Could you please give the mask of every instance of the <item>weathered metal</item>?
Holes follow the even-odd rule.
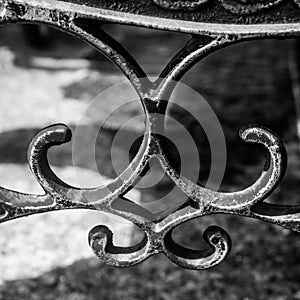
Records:
[[[296,37],[300,35],[300,13],[299,0],[281,1],[254,1],[210,0],[188,1],[155,0],[141,1],[137,0],[67,1],[45,0],[0,0],[0,23],[29,22],[48,24],[78,37],[87,42],[109,58],[118,66],[131,82],[138,94],[145,113],[146,125],[143,141],[137,154],[128,167],[120,176],[107,185],[92,189],[79,189],[68,185],[58,178],[50,168],[47,158],[48,148],[69,142],[71,138],[71,130],[63,124],[54,125],[40,131],[33,139],[28,150],[28,159],[30,167],[37,180],[45,191],[44,195],[23,194],[0,187],[0,222],[40,213],[65,209],[89,209],[111,213],[131,221],[144,231],[146,237],[134,247],[115,247],[112,242],[112,233],[106,226],[97,226],[89,233],[89,243],[96,255],[107,264],[122,267],[134,265],[157,253],[163,253],[172,261],[182,267],[194,269],[207,269],[220,263],[230,251],[231,243],[230,237],[223,229],[213,226],[204,231],[204,238],[210,247],[210,250],[200,251],[184,248],[173,241],[172,234],[175,227],[191,219],[212,214],[231,214],[254,218],[279,225],[292,230],[300,232],[300,206],[276,205],[264,202],[277,186],[284,175],[287,157],[284,147],[277,136],[266,129],[259,127],[248,127],[240,131],[240,137],[244,142],[261,144],[267,149],[267,160],[261,175],[256,182],[244,190],[232,193],[223,193],[210,190],[182,177],[170,163],[169,159],[162,149],[160,136],[154,133],[158,120],[153,116],[157,113],[165,115],[168,104],[166,100],[175,88],[174,81],[179,81],[194,64],[209,54],[221,48],[244,40],[274,37]],[[133,25],[187,33],[192,35],[191,39],[166,67],[156,81],[152,82],[131,55],[111,37],[102,30],[101,25],[108,22]],[[152,220],[150,214],[124,196],[132,188],[152,157],[156,157],[167,174],[180,189],[188,196],[188,200],[178,209],[160,220]]]

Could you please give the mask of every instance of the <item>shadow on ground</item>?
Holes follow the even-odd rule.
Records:
[[[141,264],[127,269],[119,269],[105,265],[94,258],[79,261],[65,268],[57,268],[36,278],[24,279],[7,282],[0,287],[0,297],[7,300],[20,299],[80,299],[85,300],[108,299],[197,299],[226,299],[230,300],[249,299],[296,299],[300,299],[299,281],[300,275],[298,264],[300,263],[299,242],[298,235],[286,231],[279,228],[255,221],[229,217],[225,218],[221,217],[217,218],[208,217],[201,220],[201,226],[199,221],[185,224],[175,234],[175,238],[183,243],[193,247],[203,247],[204,242],[199,242],[202,230],[209,224],[217,222],[229,231],[233,239],[233,249],[226,261],[214,269],[200,272],[181,269],[170,262],[163,255],[156,256]],[[243,231],[238,229],[243,227]]]

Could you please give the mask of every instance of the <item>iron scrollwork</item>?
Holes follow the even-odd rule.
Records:
[[[241,1],[223,0],[219,0],[224,8],[234,14],[250,14],[258,12],[269,9],[282,3],[282,0],[266,1]],[[162,8],[170,10],[179,10],[194,11],[200,9],[205,3],[210,0],[185,1],[160,0],[153,0],[155,4],[156,4]],[[299,1],[295,0],[294,3],[299,6]]]
[[[294,231],[300,232],[300,206],[275,205],[264,201],[278,185],[284,175],[287,158],[285,148],[277,136],[265,128],[251,126],[240,130],[240,137],[244,142],[262,144],[267,152],[266,164],[260,176],[255,183],[243,190],[232,193],[216,192],[199,185],[180,175],[170,162],[161,145],[161,140],[154,130],[157,121],[152,115],[156,113],[166,115],[167,105],[166,101],[175,87],[172,82],[179,81],[193,65],[211,53],[221,48],[244,40],[273,37],[294,37],[300,35],[300,24],[297,16],[293,22],[277,22],[254,24],[221,24],[217,22],[208,22],[166,19],[151,15],[135,14],[120,10],[118,5],[111,7],[111,1],[102,1],[97,4],[82,6],[79,1],[0,0],[0,23],[27,22],[43,23],[59,28],[84,40],[113,61],[119,67],[135,88],[144,110],[146,124],[143,141],[137,154],[128,167],[120,176],[107,184],[93,189],[80,189],[66,184],[52,171],[47,159],[47,152],[49,148],[69,142],[72,135],[71,130],[63,124],[57,124],[43,129],[33,138],[28,150],[28,160],[30,168],[36,179],[45,191],[43,195],[24,194],[0,187],[0,223],[39,213],[67,209],[88,209],[111,213],[129,220],[145,232],[144,240],[132,247],[115,247],[112,240],[113,233],[106,226],[97,226],[89,232],[89,243],[95,254],[106,263],[114,266],[125,267],[137,264],[157,253],[163,253],[172,261],[183,268],[198,269],[207,269],[220,263],[230,251],[231,245],[230,237],[226,231],[216,226],[210,227],[204,232],[203,237],[209,246],[208,250],[197,250],[188,249],[176,243],[172,237],[173,230],[179,225],[189,220],[211,214],[231,214],[254,218],[279,225]],[[189,33],[192,37],[163,70],[158,79],[152,82],[131,55],[109,35],[102,30],[101,23],[112,22]],[[151,221],[138,205],[126,198],[125,194],[134,186],[137,179],[152,157],[156,157],[167,174],[188,199],[181,207],[160,220]],[[206,1],[187,1],[149,0],[164,16],[164,9],[188,10],[193,12]],[[258,7],[272,7],[281,1],[264,1],[258,3],[253,1],[251,12],[255,12]],[[133,209],[127,210],[121,209],[123,201]],[[228,1],[222,1],[225,8],[230,6]],[[114,1],[122,3],[128,1]]]

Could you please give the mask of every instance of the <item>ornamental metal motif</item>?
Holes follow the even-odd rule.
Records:
[[[268,9],[280,4],[284,0],[262,1],[241,1],[223,0],[219,0],[224,8],[234,14],[249,14],[261,11],[262,10]],[[192,11],[200,9],[205,3],[210,0],[187,1],[183,1],[161,0],[151,0],[156,4],[162,8],[170,10]],[[298,0],[294,0],[295,3],[300,6],[300,2]]]
[[[197,62],[214,51],[231,44],[250,39],[296,37],[300,36],[300,0],[266,0],[260,1],[206,0],[188,1],[154,0],[143,1],[135,0],[85,0],[58,1],[54,0],[0,0],[0,23],[28,22],[43,23],[56,27],[76,36],[89,43],[113,61],[128,78],[138,94],[144,110],[146,125],[143,141],[137,154],[128,167],[120,176],[104,186],[92,189],[81,189],[70,186],[58,178],[50,168],[47,158],[47,152],[50,147],[61,145],[71,140],[71,130],[63,124],[57,124],[41,130],[32,140],[28,150],[28,159],[31,170],[46,193],[42,195],[25,194],[0,187],[0,223],[14,219],[40,213],[65,209],[88,209],[111,213],[129,220],[142,229],[145,234],[143,241],[132,247],[117,247],[112,244],[112,232],[105,226],[97,226],[89,232],[89,243],[95,254],[106,263],[114,266],[125,267],[137,264],[157,253],[163,253],[172,261],[181,267],[200,270],[212,267],[220,263],[230,251],[231,241],[227,232],[216,226],[210,227],[202,234],[210,247],[210,251],[188,249],[174,242],[171,235],[175,227],[191,219],[212,214],[231,214],[254,218],[279,225],[288,229],[300,232],[300,206],[275,205],[263,201],[270,195],[280,182],[285,172],[287,158],[285,149],[277,136],[265,128],[252,126],[240,130],[240,138],[247,143],[258,143],[263,145],[267,151],[266,163],[258,180],[246,189],[232,193],[223,193],[210,190],[182,177],[170,163],[166,154],[163,150],[160,136],[155,133],[156,120],[155,113],[166,115],[167,101],[175,87],[172,81],[179,81],[188,70]],[[192,37],[183,48],[169,63],[162,72],[157,80],[152,82],[130,54],[110,36],[102,30],[101,25],[108,22],[140,26],[187,33]],[[134,186],[137,179],[147,165],[151,157],[156,157],[167,174],[180,189],[188,196],[188,200],[179,208],[165,217],[157,221],[149,220],[138,205],[126,198],[125,194]],[[121,208],[125,201],[127,210]]]

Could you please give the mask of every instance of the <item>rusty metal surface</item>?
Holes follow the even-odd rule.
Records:
[[[28,161],[32,172],[44,190],[45,195],[36,195],[24,194],[0,188],[0,223],[18,218],[44,212],[66,209],[84,209],[97,210],[120,216],[136,224],[145,234],[144,239],[136,246],[124,248],[114,246],[112,242],[112,233],[106,226],[97,226],[89,232],[89,242],[92,249],[99,258],[108,264],[120,267],[127,267],[138,263],[157,253],[163,253],[172,261],[181,267],[200,270],[212,267],[220,263],[230,251],[231,243],[229,235],[221,228],[214,226],[207,229],[203,235],[210,249],[197,251],[180,246],[172,238],[172,231],[179,225],[191,219],[211,214],[231,214],[254,218],[279,225],[292,230],[300,232],[300,206],[275,205],[263,201],[273,192],[284,176],[287,158],[285,149],[277,136],[265,128],[257,127],[244,128],[240,132],[240,137],[244,142],[262,144],[267,151],[266,163],[258,180],[246,189],[232,193],[225,193],[213,191],[199,185],[180,175],[163,150],[161,138],[154,130],[161,123],[154,114],[166,114],[168,99],[175,87],[173,81],[179,81],[194,64],[209,54],[225,46],[249,39],[259,38],[300,36],[300,14],[299,1],[282,3],[278,1],[247,2],[221,1],[144,1],[142,6],[140,1],[108,1],[0,0],[0,23],[27,22],[42,23],[57,27],[86,41],[112,60],[128,78],[137,92],[144,110],[146,125],[143,142],[136,156],[122,174],[107,185],[92,189],[79,189],[68,185],[58,178],[48,165],[47,154],[49,148],[69,142],[71,138],[71,130],[63,124],[57,124],[41,130],[32,140],[28,150]],[[191,39],[164,69],[158,79],[152,82],[131,55],[119,44],[103,31],[99,21],[120,23],[192,33]],[[126,193],[132,188],[152,157],[156,157],[167,174],[188,199],[180,208],[168,213],[163,219],[153,219],[150,213],[125,197]],[[237,17],[236,14],[254,14],[248,21],[243,17]],[[246,24],[257,18],[259,25]],[[214,15],[206,14],[209,9],[214,11]]]

